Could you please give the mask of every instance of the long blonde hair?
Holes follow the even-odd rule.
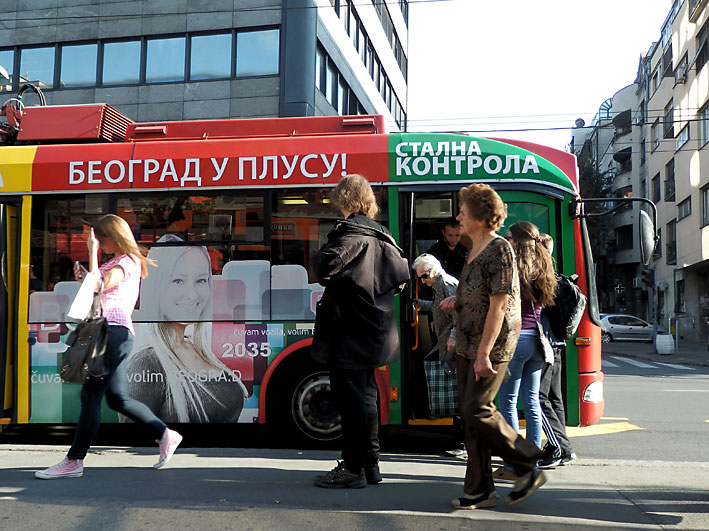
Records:
[[[147,265],[155,265],[153,261],[146,257],[147,249],[137,244],[129,225],[124,219],[113,214],[106,214],[97,220],[93,226],[94,232],[98,239],[109,239],[114,243],[120,254],[125,254],[131,257],[134,262],[140,261],[141,269],[141,277],[144,278],[148,275]]]
[[[536,225],[526,221],[521,221],[510,226],[508,237],[515,252],[520,284],[520,290],[523,297],[536,305],[549,306],[553,304],[557,286],[557,282],[552,258],[546,245]]]
[[[200,395],[199,391],[223,406],[204,383],[195,378],[188,378],[189,370],[177,353],[176,347],[184,338],[178,337],[177,330],[173,323],[166,321],[166,317],[160,305],[162,298],[160,294],[167,289],[174,267],[187,252],[200,252],[205,257],[209,272],[208,281],[210,295],[212,278],[211,263],[207,249],[202,246],[177,246],[173,247],[153,247],[147,255],[151,260],[150,277],[143,282],[141,288],[141,299],[153,302],[156,312],[148,318],[154,321],[148,325],[149,334],[145,346],[152,347],[159,362],[164,369],[167,388],[168,409],[174,411],[179,422],[203,422],[208,420],[206,409]],[[192,335],[186,337],[194,348],[199,359],[214,370],[223,373],[233,374],[231,370],[215,356],[211,349],[211,322],[195,322],[184,331],[192,329]],[[194,321],[208,321],[211,317],[211,298],[199,314],[194,316]],[[182,241],[179,237],[169,234],[161,238],[158,242],[175,242]],[[248,392],[239,378],[237,381],[246,397]],[[190,412],[194,412],[198,419],[191,418]]]

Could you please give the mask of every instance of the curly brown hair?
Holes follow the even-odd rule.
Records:
[[[553,304],[557,288],[557,279],[555,274],[553,260],[546,245],[543,237],[536,225],[526,221],[521,221],[510,226],[508,237],[515,253],[520,285],[520,290],[523,297],[536,305],[549,306]]]
[[[344,176],[330,194],[330,198],[334,205],[338,208],[344,209],[354,213],[362,213],[373,220],[379,211],[373,190],[365,177],[358,174],[352,174]]]
[[[459,194],[461,201],[466,204],[469,214],[473,217],[479,220],[485,221],[488,227],[496,232],[502,225],[507,216],[507,207],[498,194],[489,185],[481,183],[474,183],[466,187],[461,188]]]

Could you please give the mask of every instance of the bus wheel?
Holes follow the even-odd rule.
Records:
[[[327,371],[315,371],[304,376],[295,387],[292,394],[291,407],[292,418],[299,430],[309,438],[321,441],[330,441],[341,437],[341,419],[334,402],[330,386],[330,377]]]
[[[612,337],[610,333],[603,331],[601,337],[602,343],[609,343],[612,341]]]

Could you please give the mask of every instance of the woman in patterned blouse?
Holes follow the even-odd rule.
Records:
[[[507,504],[515,504],[527,498],[547,480],[535,464],[541,454],[539,449],[516,433],[495,407],[494,400],[505,375],[516,346],[521,326],[519,281],[513,251],[509,242],[496,233],[506,218],[506,206],[496,192],[488,185],[475,183],[460,190],[460,213],[457,218],[462,224],[462,233],[470,237],[472,245],[461,275],[456,295],[443,301],[440,306],[445,309],[455,308],[458,314],[455,338],[449,339],[448,347],[456,352],[460,408],[468,457],[464,486],[464,496],[451,501],[453,507],[459,509],[472,509],[496,506],[497,498],[492,472],[491,455],[496,454],[512,465],[518,478],[512,491],[506,499]]]

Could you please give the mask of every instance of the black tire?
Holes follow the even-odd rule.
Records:
[[[331,441],[340,438],[342,431],[340,415],[337,410],[331,392],[329,371],[315,369],[302,377],[295,385],[291,394],[290,406],[290,414],[296,427],[308,438],[320,441]]]
[[[601,337],[602,343],[609,343],[613,340],[612,335],[608,332],[603,331]]]
[[[332,397],[330,387],[329,373],[323,365],[315,364],[299,355],[290,360],[286,360],[283,366],[278,368],[269,386],[267,405],[267,423],[277,427],[279,433],[287,432],[288,436],[307,441],[317,441],[325,443],[339,439],[341,435],[341,421]]]

